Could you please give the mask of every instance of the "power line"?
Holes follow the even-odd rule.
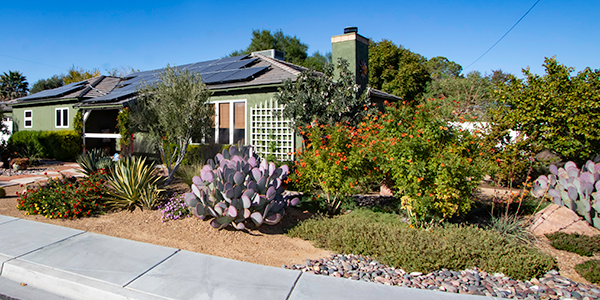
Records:
[[[479,57],[465,68],[465,70],[472,66],[474,64],[489,52],[493,48],[517,26],[517,25],[541,0],[537,0],[533,5],[506,33],[495,43],[486,51]]]
[[[65,70],[69,68],[67,68],[61,67],[44,63],[28,60],[15,57],[2,54],[0,54],[0,56],[1,56],[14,59],[19,60],[36,64],[44,65],[61,69],[61,70]]]

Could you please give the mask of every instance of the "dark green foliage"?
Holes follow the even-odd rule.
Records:
[[[501,272],[513,278],[523,280],[543,275],[547,271],[557,266],[551,257],[525,245],[513,242],[504,238],[497,233],[472,226],[447,225],[426,230],[411,228],[402,222],[397,215],[377,213],[366,210],[357,210],[349,214],[329,219],[322,218],[307,220],[289,231],[288,235],[310,240],[318,247],[323,247],[337,252],[369,255],[377,258],[380,262],[409,271],[428,272],[444,268],[459,270],[476,266],[488,272]]]
[[[576,234],[578,233],[569,234],[561,232],[556,232],[551,234],[546,234],[546,237],[551,240],[551,245],[558,250],[562,250],[571,252],[576,253],[583,256],[593,256],[595,252],[600,252],[600,236],[591,236]]]
[[[60,87],[64,85],[63,78],[62,76],[55,75],[50,78],[46,79],[41,79],[35,82],[32,87],[29,94],[33,94],[44,90],[52,89]]]
[[[595,284],[596,284],[600,283],[600,260],[592,260],[579,264],[575,266],[575,270],[582,276],[589,281]]]
[[[21,73],[17,71],[10,71],[10,69],[8,73],[4,72],[0,77],[0,100],[5,101],[22,97],[26,96],[29,90],[27,81],[25,76]]]
[[[293,128],[314,124],[314,120],[323,125],[350,122],[350,124],[356,124],[361,121],[363,117],[374,110],[371,105],[367,93],[359,94],[357,85],[354,76],[348,68],[348,62],[340,58],[335,67],[340,73],[339,79],[334,80],[334,64],[326,64],[323,76],[317,76],[311,71],[305,71],[300,74],[295,82],[287,79],[274,97],[279,103],[285,105],[283,117],[294,121]]]
[[[396,46],[393,42],[385,39],[379,42],[371,42],[369,46],[369,85],[374,88],[390,93],[403,98],[408,101],[416,100],[418,96],[424,92],[427,84],[432,79],[426,66],[427,59],[422,56],[407,49],[400,45]]]
[[[58,131],[20,131],[13,134],[9,140],[9,146],[18,153],[23,153],[27,156],[49,158],[53,158],[60,161],[73,161],[82,151],[82,141],[81,136],[72,130],[62,130]]]
[[[450,61],[448,58],[440,56],[429,59],[425,65],[430,74],[432,79],[437,80],[444,78],[455,77],[459,77],[463,69],[461,65],[453,61]]]

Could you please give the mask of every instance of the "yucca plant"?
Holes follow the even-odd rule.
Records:
[[[100,149],[93,149],[80,155],[76,160],[76,161],[82,169],[81,172],[86,175],[90,177],[90,174],[94,173],[101,169],[109,170],[113,163],[112,158],[104,155]]]
[[[123,158],[111,167],[111,173],[107,179],[112,189],[108,192],[109,196],[107,204],[115,208],[133,210],[137,207],[149,209],[155,208],[160,199],[162,190],[157,187],[162,178],[154,172],[154,163],[147,163],[145,158],[137,157]]]

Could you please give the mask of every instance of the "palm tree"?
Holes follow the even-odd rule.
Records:
[[[24,77],[21,72],[15,71],[10,71],[9,69],[8,75],[5,71],[0,77],[0,99],[3,101],[14,99],[26,96],[29,90],[25,75]]]

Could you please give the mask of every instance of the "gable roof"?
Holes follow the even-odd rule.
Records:
[[[176,66],[175,68],[187,70],[200,73],[202,81],[206,83],[211,90],[219,90],[233,88],[258,87],[272,85],[278,85],[289,79],[296,80],[299,73],[309,69],[285,61],[265,56],[258,53],[250,55],[243,55]],[[135,98],[139,87],[144,84],[151,84],[159,80],[157,74],[165,69],[152,70],[132,73],[123,78],[104,76],[100,76],[54,89],[47,90],[11,101],[11,104],[21,104],[45,102],[67,99],[76,99],[80,101],[75,107],[86,107],[122,105]],[[387,100],[396,101],[402,98],[377,90],[369,89],[370,95]]]

